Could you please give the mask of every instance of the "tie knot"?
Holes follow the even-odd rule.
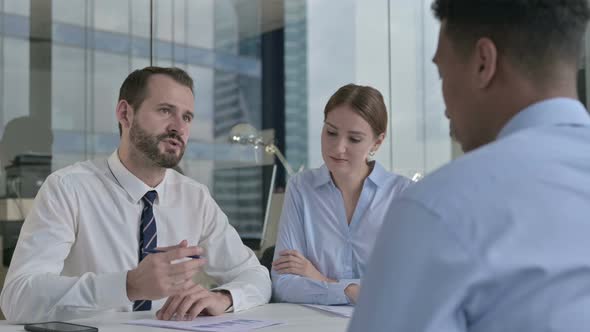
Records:
[[[145,202],[151,204],[149,205],[153,205],[153,203],[157,196],[157,192],[154,190],[150,191],[148,191],[142,198]]]

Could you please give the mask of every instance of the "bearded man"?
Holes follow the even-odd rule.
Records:
[[[132,311],[153,310],[158,319],[191,319],[200,314],[218,315],[228,311],[238,311],[269,302],[271,291],[269,273],[258,261],[254,253],[243,244],[238,234],[209,193],[205,186],[173,170],[184,154],[194,116],[193,81],[187,73],[177,68],[148,67],[131,73],[122,84],[116,111],[121,138],[119,148],[107,159],[81,162],[57,171],[49,176],[38,193],[32,210],[24,222],[0,298],[2,310],[10,322],[25,323],[71,319],[93,315],[105,311]],[[220,286],[210,290],[194,282],[193,277],[198,271],[206,271]]]

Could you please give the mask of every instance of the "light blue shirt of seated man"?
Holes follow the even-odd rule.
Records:
[[[344,291],[347,286],[353,283],[360,284],[376,237],[384,220],[384,215],[393,200],[411,183],[409,179],[386,171],[378,162],[374,162],[373,168],[369,176],[365,179],[357,205],[349,226],[341,193],[334,183],[326,166],[302,172],[290,179],[287,190],[281,217],[274,258],[276,260],[281,252],[288,249],[295,250],[304,256],[324,275],[333,281],[320,281],[294,274],[280,274],[272,268],[273,292],[275,301],[283,302],[325,304],[330,305],[351,303]]]
[[[576,100],[560,98],[547,100],[530,106],[513,117],[501,131],[496,141],[473,151],[429,176],[403,193],[393,205],[376,244],[360,296],[358,308],[348,331],[590,331],[590,287],[590,118],[584,106]]]

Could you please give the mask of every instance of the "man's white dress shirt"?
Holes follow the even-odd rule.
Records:
[[[71,319],[90,315],[102,310],[131,311],[133,303],[126,295],[126,273],[138,265],[138,243],[140,219],[143,204],[141,199],[147,191],[154,190],[159,194],[153,206],[157,225],[158,246],[173,246],[185,239],[192,245],[204,247],[207,261],[204,271],[216,280],[220,288],[229,291],[233,299],[233,310],[238,311],[269,302],[271,286],[268,270],[261,265],[252,251],[243,244],[238,234],[209,193],[205,186],[170,169],[166,171],[164,180],[152,189],[126,169],[115,151],[108,159],[81,162],[57,171],[49,176],[38,193],[32,210],[24,222],[0,298],[1,309],[8,320],[19,323]],[[157,310],[166,302],[162,300],[152,302],[152,310]]]

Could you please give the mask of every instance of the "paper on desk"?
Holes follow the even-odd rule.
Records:
[[[205,316],[199,316],[192,321],[168,321],[147,319],[135,320],[127,322],[126,324],[168,328],[192,331],[215,332],[227,332],[248,331],[265,327],[285,324],[283,322],[273,321],[242,318],[224,315],[215,317]]]
[[[303,304],[303,306],[305,306],[316,309],[329,312],[340,316],[347,317],[352,317],[354,309],[354,306],[346,305],[332,305],[334,306],[326,305],[325,305]]]

